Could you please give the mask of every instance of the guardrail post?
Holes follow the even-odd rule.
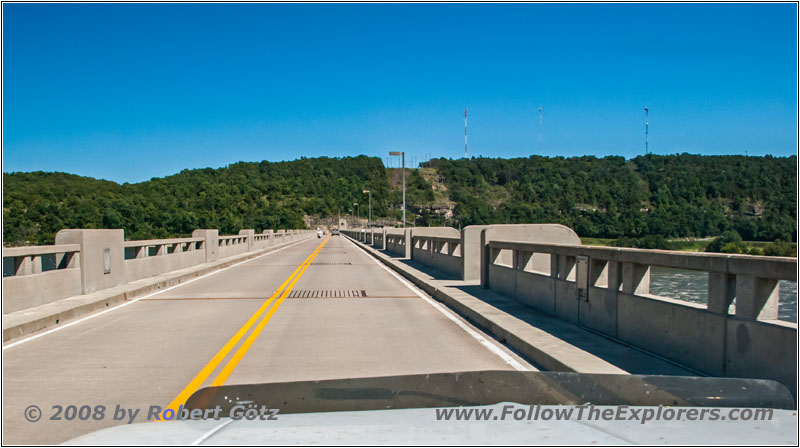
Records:
[[[267,245],[270,246],[274,244],[274,238],[273,233],[274,231],[270,229],[266,229],[261,233],[267,236]]]
[[[14,275],[18,276],[29,275],[34,273],[34,266],[35,256],[23,256],[19,257],[15,257],[15,263],[19,263],[15,267],[15,273]]]
[[[514,266],[513,264],[514,270],[521,271],[525,269],[533,255],[533,252],[524,251],[520,250],[513,250]]]
[[[249,252],[253,251],[254,243],[254,239],[255,233],[254,229],[243,229],[239,231],[239,235],[243,235],[246,236],[248,248],[248,252]]]
[[[140,246],[134,248],[135,258],[147,258],[148,256],[148,251],[146,246]]]
[[[727,315],[731,304],[735,298],[736,290],[736,276],[722,272],[708,272],[707,306],[708,310],[713,313]]]
[[[73,253],[64,253],[56,256],[56,263],[59,269],[79,268],[79,261],[80,255],[77,256]]]
[[[735,289],[736,317],[752,320],[773,320],[778,318],[778,303],[779,295],[778,280],[745,275],[737,275]]]
[[[630,294],[649,294],[650,290],[650,266],[636,263],[625,262],[623,265],[623,292]]]
[[[86,294],[125,283],[124,250],[123,246],[124,234],[122,229],[107,230],[103,229],[65,229],[59,231],[55,237],[55,244],[80,244],[80,261],[82,293]]]
[[[490,259],[490,250],[488,246],[488,242],[486,240],[486,229],[480,229],[479,235],[479,249],[480,259],[478,264],[480,283],[483,288],[489,288],[489,266],[491,262]],[[467,257],[466,246],[465,247],[464,256]],[[465,271],[465,278],[466,276],[466,269]]]
[[[217,261],[219,250],[219,233],[217,229],[199,229],[192,232],[192,237],[196,237],[205,238],[204,246],[205,248],[205,262]]]
[[[461,237],[461,250],[462,264],[463,280],[467,281],[472,280],[481,280],[482,259],[482,238],[483,230],[488,226],[467,226],[462,230]]]
[[[550,256],[550,276],[554,279],[558,279],[560,265],[559,258],[560,258],[558,254],[552,253]]]
[[[38,274],[42,272],[42,256],[40,255],[33,255],[35,256],[25,257],[29,259],[30,266],[32,269],[32,274]]]

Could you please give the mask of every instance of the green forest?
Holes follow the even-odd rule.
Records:
[[[304,215],[330,216],[347,210],[362,199],[362,188],[372,187],[374,205],[385,214],[389,186],[381,159],[361,156],[353,158],[304,158],[290,162],[236,163],[223,168],[186,170],[174,175],[134,184],[120,184],[68,174],[36,172],[3,174],[4,208],[3,236],[6,245],[35,244],[52,244],[56,231],[66,228],[122,228],[129,240],[188,236],[196,228],[218,228],[221,234],[236,234],[240,229],[251,228],[255,230],[305,228]]]
[[[443,177],[455,202],[454,219],[462,225],[495,223],[558,222],[573,228],[581,236],[611,238],[659,235],[666,238],[716,236],[733,229],[745,240],[796,240],[796,189],[797,161],[795,156],[786,158],[730,156],[703,156],[683,154],[667,156],[647,155],[628,160],[621,157],[531,158],[505,159],[437,160],[431,163]]]
[[[796,241],[796,195],[797,157],[704,156],[684,154],[641,156],[627,160],[622,157],[559,157],[435,159],[424,164],[426,168],[407,171],[407,220],[414,225],[449,225],[457,228],[475,224],[508,223],[561,223],[574,229],[581,237],[614,238],[635,246],[636,241],[651,242],[672,238],[726,236],[726,248],[737,241]],[[163,238],[188,235],[196,228],[219,228],[222,234],[236,233],[241,228],[274,229],[305,227],[304,216],[321,217],[349,214],[355,201],[361,204],[361,215],[365,217],[367,199],[361,189],[372,190],[373,218],[400,220],[402,199],[399,170],[385,168],[379,158],[361,156],[341,158],[303,158],[288,162],[241,162],[217,169],[195,169],[135,184],[121,184],[63,173],[3,173],[3,232],[5,245],[51,244],[56,231],[65,228],[123,228],[127,239]]]

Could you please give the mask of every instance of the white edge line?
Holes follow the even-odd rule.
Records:
[[[194,441],[189,445],[194,446],[200,445],[227,425],[231,424],[235,420],[231,419],[213,428]]]
[[[438,310],[481,344],[490,351],[499,357],[506,363],[518,371],[528,371],[530,370],[514,359],[492,342],[469,327],[440,304],[429,298],[415,286],[403,278],[371,254],[366,255],[382,268],[391,274],[418,296],[425,301]],[[355,245],[354,241],[349,241]]]
[[[266,253],[234,264],[178,284],[137,298],[100,312],[92,314],[77,320],[66,323],[57,327],[14,342],[3,346],[3,351],[36,339],[96,317],[119,309],[136,302],[171,290],[210,276],[234,267],[244,263],[252,261],[262,257],[276,253],[305,241],[301,240],[288,245]]]

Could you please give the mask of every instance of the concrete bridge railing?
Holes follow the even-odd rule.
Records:
[[[487,276],[483,286],[496,290],[536,309],[655,353],[709,375],[774,379],[786,384],[795,383],[797,325],[777,320],[779,280],[797,281],[795,258],[764,257],[570,245],[538,244],[516,241],[493,241],[488,243]],[[650,292],[650,273],[653,266],[700,271],[708,273],[707,304],[699,304],[656,295]]]
[[[463,276],[462,242],[460,232],[455,229],[447,227],[435,227],[431,228],[411,228],[411,258],[421,263],[434,267],[438,270],[460,278]]]
[[[571,229],[558,225],[492,225],[467,227],[460,232],[451,228],[361,229],[344,233],[363,242],[380,242],[379,248],[464,280],[480,280],[481,285],[538,310],[656,354],[707,375],[773,379],[783,383],[796,394],[797,362],[797,324],[778,320],[779,280],[797,281],[797,259],[789,258],[585,246]],[[651,268],[656,266],[705,272],[708,277],[707,304],[700,304],[652,294],[650,288]]]
[[[372,245],[375,247],[382,249],[382,250],[385,249],[385,241],[384,232],[380,231],[376,232],[373,232],[373,241]]]
[[[11,312],[80,294],[82,290],[81,275],[81,246],[77,244],[57,244],[57,245],[10,248],[3,248],[3,313]]]
[[[478,280],[481,276],[480,262],[481,254],[481,245],[487,243],[481,239],[491,240],[500,237],[512,237],[518,235],[527,241],[536,242],[554,242],[570,244],[580,244],[580,239],[572,230],[564,226],[555,224],[521,224],[514,225],[470,226],[461,231],[448,227],[380,228],[341,230],[348,236],[399,256],[412,259],[459,278],[467,280]]]
[[[74,296],[91,293],[107,288],[250,252],[263,250],[276,245],[313,236],[310,230],[277,231],[267,230],[258,235],[251,229],[241,230],[238,235],[219,236],[217,229],[203,229],[194,231],[192,237],[150,240],[124,241],[123,229],[68,229],[57,232],[55,245],[8,248],[3,248],[3,315]]]
[[[409,258],[411,257],[411,229],[384,229],[384,236],[386,240],[386,250],[397,255]],[[374,232],[378,229],[371,229]]]
[[[250,245],[251,239],[246,235],[239,235],[219,236],[219,257],[224,258],[248,252],[251,250]]]
[[[457,277],[462,277],[462,242],[460,237],[430,236],[422,236],[412,235],[412,254],[411,258],[419,262],[436,268],[436,269]]]
[[[176,270],[185,268],[205,262],[206,256],[204,248],[205,238],[180,238],[174,239],[128,241],[123,242],[124,252],[124,260],[125,282],[130,282]]]

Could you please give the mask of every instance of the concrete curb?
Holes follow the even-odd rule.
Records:
[[[237,263],[258,257],[310,238],[284,243],[254,252],[237,255],[223,260],[199,265],[143,279],[133,282],[84,295],[70,297],[28,309],[14,312],[3,316],[3,343],[8,342],[101,310],[106,309],[141,296],[177,285],[193,279],[230,266]]]
[[[538,366],[546,370],[587,373],[628,374],[628,372],[592,354],[570,344],[513,316],[461,290],[437,284],[444,281],[435,279],[410,267],[397,262],[386,255],[351,238],[360,248],[402,276],[437,300],[501,342],[522,354]]]

